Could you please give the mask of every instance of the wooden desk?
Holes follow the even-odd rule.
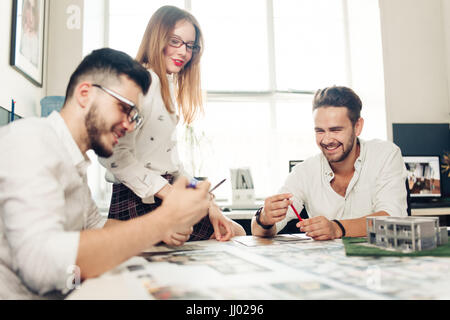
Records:
[[[429,208],[411,209],[411,216],[431,216],[450,215],[450,207],[445,207],[441,208]],[[224,212],[225,215],[231,219],[235,220],[239,220],[250,219],[253,217],[257,210],[233,210],[229,212]]]
[[[428,208],[412,209],[411,211],[411,215],[414,216],[435,216],[446,215],[450,215],[450,207],[445,207],[441,208]]]
[[[450,258],[422,257],[385,257],[381,258],[361,257],[347,257],[341,240],[325,241],[301,240],[297,234],[272,239],[265,239],[253,237],[235,237],[232,241],[221,243],[214,240],[189,243],[175,250],[165,247],[153,247],[153,251],[160,252],[147,253],[145,257],[134,257],[118,267],[96,279],[89,279],[69,295],[67,299],[143,299],[158,300],[173,299],[196,300],[238,300],[332,299],[450,299]]]
[[[439,217],[441,227],[450,225],[450,207],[446,208],[428,208],[412,209],[411,214],[413,216],[430,216]],[[247,235],[251,235],[251,220],[257,210],[233,210],[229,212],[223,212],[227,217],[234,220],[242,226],[246,232]],[[288,227],[281,231],[284,233],[298,232],[297,229],[292,226]]]
[[[255,214],[257,210],[255,209],[256,210],[251,209],[253,210],[233,210],[228,212],[224,212],[223,211],[224,215],[233,220],[251,220],[252,218]]]
[[[412,215],[424,216],[425,215],[450,215],[450,207],[444,207],[440,208],[413,208],[412,211]],[[256,208],[254,211],[253,209],[249,210],[236,209],[229,212],[225,212],[223,213],[232,219],[251,219],[256,212]]]

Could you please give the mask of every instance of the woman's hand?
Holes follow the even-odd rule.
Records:
[[[163,240],[164,243],[170,246],[180,246],[182,245],[189,240],[189,238],[193,231],[193,227],[190,228],[183,232],[179,232],[167,235]]]
[[[215,239],[218,241],[229,241],[232,237],[237,236],[245,236],[246,233],[242,226],[227,217],[225,217],[218,206],[212,201],[209,210],[209,218],[212,225],[214,229],[214,233],[212,234],[211,239]]]

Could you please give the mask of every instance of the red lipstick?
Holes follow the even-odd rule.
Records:
[[[174,63],[177,67],[181,67],[182,66],[184,62],[181,60],[176,59],[172,59]]]

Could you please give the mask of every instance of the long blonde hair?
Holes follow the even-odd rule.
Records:
[[[136,60],[145,67],[154,71],[160,79],[161,85],[161,93],[164,104],[169,113],[175,112],[170,93],[164,56],[164,50],[167,45],[172,32],[177,22],[184,20],[188,21],[194,26],[196,33],[196,38],[195,43],[201,47],[200,51],[192,54],[192,58],[178,74],[174,75],[176,96],[179,111],[183,116],[185,123],[190,124],[194,119],[199,111],[203,113],[203,104],[200,75],[200,61],[203,51],[203,36],[199,24],[193,15],[186,11],[173,6],[163,6],[156,11],[152,16],[148,24],[138,51]]]

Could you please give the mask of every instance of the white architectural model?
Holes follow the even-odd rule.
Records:
[[[381,217],[368,217],[366,221],[367,229],[368,243],[389,250],[404,252],[408,252],[421,251],[435,248],[440,245],[444,244],[448,242],[448,235],[446,227],[439,228],[439,218],[435,217],[397,217],[383,216]]]

